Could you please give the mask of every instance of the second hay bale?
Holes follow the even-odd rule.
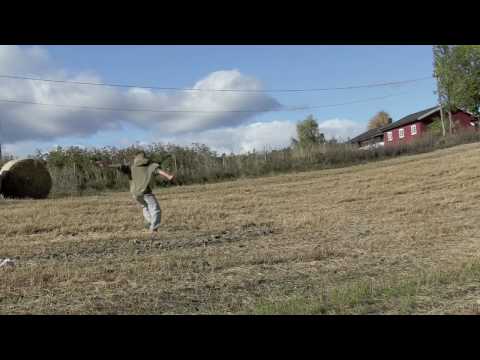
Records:
[[[49,194],[52,187],[52,179],[48,170],[41,160],[30,159],[23,159],[19,160],[13,160],[6,163],[0,171],[1,181],[0,193],[6,198],[27,198],[40,199],[48,197]]]

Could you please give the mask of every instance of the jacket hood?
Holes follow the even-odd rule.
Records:
[[[142,155],[144,154],[139,154],[134,158],[133,165],[134,167],[141,166],[145,166],[149,164],[150,162],[151,161],[147,158]]]

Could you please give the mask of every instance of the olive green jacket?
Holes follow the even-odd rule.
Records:
[[[119,165],[113,166],[129,176],[130,186],[130,191],[133,195],[137,197],[152,192],[150,185],[155,171],[159,168],[159,164],[152,162],[148,159],[143,157],[136,157],[132,165],[131,166],[123,165]]]

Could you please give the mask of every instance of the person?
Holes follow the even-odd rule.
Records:
[[[146,155],[144,151],[140,151],[136,153],[131,166],[123,164],[107,164],[103,161],[96,161],[97,165],[102,168],[114,168],[128,176],[130,185],[130,191],[135,200],[142,206],[144,219],[149,230],[152,234],[156,232],[160,226],[161,220],[161,208],[152,190],[150,185],[154,175],[159,175],[172,182],[175,176],[162,171],[159,164],[151,161]]]

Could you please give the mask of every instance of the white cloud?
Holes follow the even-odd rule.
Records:
[[[5,155],[23,156],[27,155],[31,155],[35,154],[39,150],[45,151],[43,150],[51,148],[53,147],[50,144],[47,148],[44,143],[39,143],[35,141],[21,141],[13,144],[2,144],[2,154]]]
[[[136,109],[202,110],[215,111],[201,113],[115,112],[10,103],[4,102],[0,108],[2,140],[11,144],[21,141],[49,141],[68,136],[89,136],[104,130],[121,130],[123,125],[131,125],[167,136],[196,131],[203,131],[221,126],[238,126],[256,114],[282,107],[274,98],[262,93],[204,92],[195,91],[173,92],[163,92],[134,88],[127,90],[118,88],[54,83],[8,79],[0,79],[0,99],[7,99],[29,101],[51,104],[111,108]],[[40,47],[0,46],[0,73],[89,82],[99,82],[103,80],[94,74],[85,72],[73,75],[55,67],[46,50]],[[194,89],[239,89],[256,90],[261,88],[261,84],[257,79],[243,75],[237,70],[222,70],[210,74],[193,85]],[[220,112],[234,109],[253,109],[258,111],[252,113]]]
[[[319,122],[319,128],[320,132],[324,133],[327,139],[333,137],[339,140],[345,140],[350,137],[351,138],[366,130],[366,125],[363,123],[355,122],[350,120],[342,119],[332,119]]]
[[[288,121],[273,121],[271,122],[261,122],[233,127],[220,128],[200,132],[183,134],[183,136],[163,138],[164,141],[182,145],[189,145],[193,143],[199,143],[207,145],[220,153],[243,153],[254,150],[261,151],[266,148],[280,148],[290,145],[291,138],[296,136],[296,123]],[[327,139],[334,137],[340,140],[345,140],[349,137],[352,137],[363,131],[363,125],[349,120],[335,119],[331,119],[319,122],[319,130],[323,132]]]
[[[14,74],[28,74],[42,72],[50,71],[50,59],[46,50],[38,46],[28,47],[23,48],[16,46],[0,46],[0,68],[3,70],[9,70]]]
[[[178,137],[163,138],[164,141],[181,145],[189,145],[193,143],[197,143],[204,144],[221,153],[228,153],[232,152],[237,153],[242,153],[255,150],[259,151],[264,150],[265,146],[272,148],[285,146],[289,144],[291,138],[295,133],[295,124],[287,121],[275,121],[271,122],[259,122],[251,124],[234,127],[228,127],[209,130],[196,133],[188,133]]]

